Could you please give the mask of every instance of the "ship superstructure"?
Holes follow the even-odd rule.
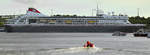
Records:
[[[9,20],[7,24],[34,24],[32,23],[37,24],[35,23],[39,24],[43,24],[41,23],[48,24],[131,24],[128,20],[128,16],[126,15],[120,15],[122,14],[118,15],[114,15],[113,13],[108,15],[109,14],[104,14],[103,11],[99,10],[97,12],[96,16],[47,16],[42,14],[37,10],[34,8],[29,8],[26,14],[18,17],[11,20]],[[14,22],[11,22],[12,21]]]

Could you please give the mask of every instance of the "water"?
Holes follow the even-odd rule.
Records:
[[[139,37],[133,37],[132,33],[127,34],[127,36],[112,36],[111,37],[112,33],[8,33],[0,32],[0,55],[150,55],[150,40],[149,38]],[[96,46],[96,48],[88,48],[90,49],[84,48],[82,47],[87,40],[88,40],[95,44]]]

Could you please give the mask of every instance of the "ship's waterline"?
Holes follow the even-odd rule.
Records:
[[[31,25],[26,25],[28,24],[24,25],[16,25],[12,24],[14,25],[6,25],[5,30],[7,32],[113,32],[117,31],[128,32],[134,32],[138,30],[139,29],[144,27],[144,25],[138,26],[140,25],[124,25],[126,26],[122,25],[52,25],[48,24],[50,25],[43,24],[39,25],[41,24]]]

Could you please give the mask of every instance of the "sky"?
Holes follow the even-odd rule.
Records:
[[[150,2],[149,4],[150,0],[0,0],[0,15],[12,15],[25,14],[27,9],[30,7],[33,7],[37,9],[42,13],[46,15],[54,15],[59,14],[66,15],[70,14],[68,15],[74,15],[74,14],[82,16],[92,16],[92,11],[94,8],[95,10],[97,6],[95,5],[99,4],[99,8],[105,12],[107,14],[109,12],[115,12],[116,15],[121,14],[119,13],[126,14],[129,16],[137,16],[137,8],[140,8],[140,16],[149,17],[150,11],[150,6],[149,8]],[[96,11],[93,11],[93,12],[95,16]]]

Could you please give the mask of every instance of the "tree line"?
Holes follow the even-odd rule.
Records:
[[[147,18],[143,17],[135,16],[137,17],[129,17],[129,21],[133,24],[150,24],[150,17]]]
[[[146,28],[150,28],[150,17],[145,18],[145,17],[136,16],[134,17],[129,17],[129,21],[133,24],[146,24]]]

